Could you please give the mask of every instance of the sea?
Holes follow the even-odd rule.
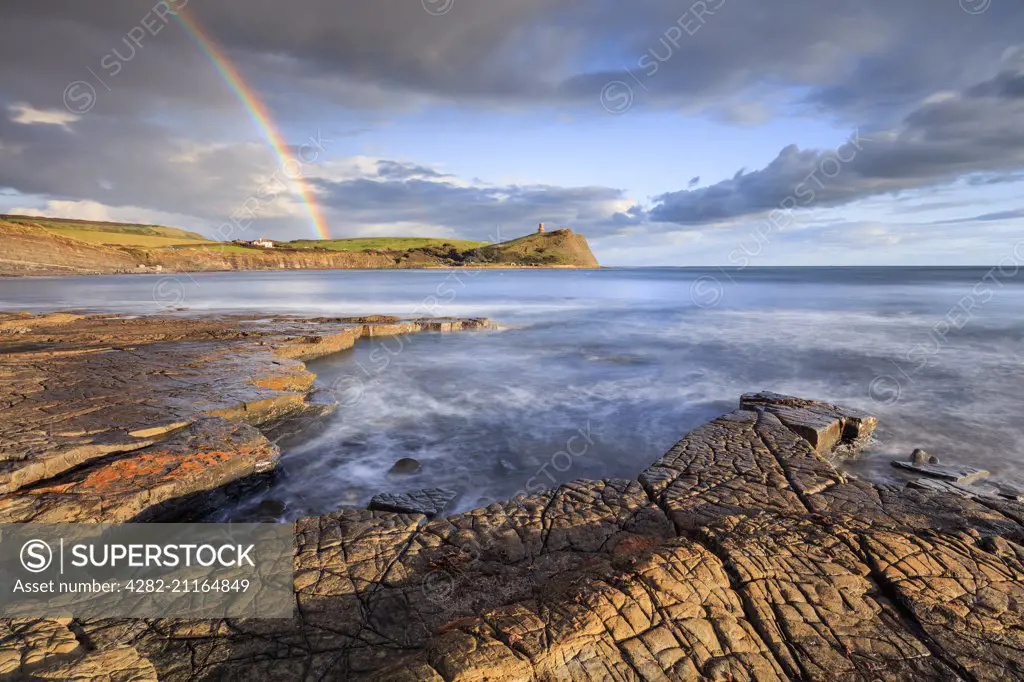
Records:
[[[137,314],[283,313],[307,315],[485,316],[498,323],[494,330],[360,340],[354,349],[309,364],[321,388],[337,399],[341,407],[317,426],[285,443],[280,471],[274,482],[221,513],[224,520],[288,520],[366,504],[374,494],[438,487],[458,493],[450,511],[460,511],[578,479],[633,478],[691,429],[736,407],[741,393],[763,390],[819,399],[866,410],[880,417],[880,428],[859,459],[845,464],[852,474],[882,483],[907,479],[890,464],[921,447],[944,462],[988,469],[994,480],[1024,485],[1024,280],[1015,265],[1001,267],[757,268],[607,268],[596,270],[446,270],[246,272],[0,280],[0,310],[44,311],[69,309]],[[401,476],[388,473],[403,457],[418,460],[420,472]]]

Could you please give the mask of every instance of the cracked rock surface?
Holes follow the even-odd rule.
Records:
[[[404,493],[382,493],[375,496],[371,499],[368,508],[372,510],[420,514],[430,518],[440,515],[454,498],[458,497],[456,492],[438,488],[427,488]]]
[[[349,509],[295,523],[295,610],[292,620],[179,620],[7,621],[0,628],[0,676],[25,679],[194,680],[552,680],[1024,680],[1024,504],[1009,500],[971,499],[942,490],[873,485],[844,474],[834,462],[874,430],[874,418],[834,405],[773,394],[744,395],[739,409],[695,429],[633,480],[575,481],[554,490],[432,521],[421,514]],[[210,471],[221,471],[216,453],[254,447],[252,430],[281,416],[259,402],[292,393],[301,403],[309,386],[297,364],[306,342],[287,342],[283,354],[264,336],[264,345],[244,339],[246,354],[275,353],[272,396],[229,380],[221,393],[204,394],[202,416],[186,411],[155,422],[143,412],[182,392],[153,393],[120,438],[134,438],[138,448],[111,445],[104,427],[117,417],[81,395],[71,410],[75,428],[44,428],[18,437],[6,479],[11,513],[39,519],[62,504],[84,517],[119,513],[131,519],[143,505],[136,490],[123,490],[113,467],[133,452],[141,479],[178,465],[163,459],[169,452],[210,447]],[[53,380],[23,372],[28,363],[9,363],[22,388]],[[47,437],[58,446],[53,464],[29,445]],[[189,485],[156,495],[167,505],[197,487]],[[246,470],[273,453],[255,450],[238,461]],[[28,425],[40,425],[47,410],[23,407]],[[236,352],[212,373],[244,365],[245,354]],[[48,389],[38,389],[33,400],[43,403]],[[238,395],[255,407],[238,410]],[[89,409],[98,414],[95,428],[89,428]],[[183,410],[191,398],[168,403]],[[17,344],[36,343],[19,332]]]

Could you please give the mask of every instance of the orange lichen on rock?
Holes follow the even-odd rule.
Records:
[[[278,459],[277,449],[258,429],[270,431],[299,417],[315,419],[330,409],[329,402],[310,400],[316,378],[303,361],[346,350],[360,337],[485,327],[487,320],[401,320],[393,317],[317,318],[232,316],[213,318],[0,314],[0,385],[0,404],[5,404],[5,419],[0,422],[0,522],[33,521],[126,521],[149,509],[170,509],[168,503],[272,471]]]
[[[0,514],[9,521],[74,521],[114,522],[131,520],[147,509],[195,494],[212,491],[239,480],[272,470],[279,457],[279,450],[255,428],[216,418],[203,418],[160,443],[135,451],[102,459],[81,470],[69,472],[51,481],[0,497]]]

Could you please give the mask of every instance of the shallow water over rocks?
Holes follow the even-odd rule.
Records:
[[[285,446],[281,472],[274,486],[247,501],[233,513],[245,519],[283,506],[282,519],[325,513],[344,505],[364,506],[376,493],[445,487],[460,493],[452,508],[459,511],[577,478],[632,477],[689,429],[734,407],[737,394],[758,389],[815,397],[868,410],[881,418],[875,442],[851,469],[880,481],[903,476],[888,464],[920,447],[948,462],[991,470],[994,479],[1024,483],[1020,462],[1022,434],[1017,398],[1024,387],[1024,294],[1019,277],[991,275],[988,268],[750,268],[744,271],[655,268],[588,271],[449,271],[228,273],[180,276],[186,313],[235,310],[312,314],[485,315],[504,325],[497,331],[362,340],[353,350],[309,364],[324,388],[333,389],[342,407],[316,430]],[[154,298],[157,276],[0,281],[0,308],[76,307],[141,313],[161,310]],[[422,462],[422,471],[406,478],[386,475],[405,456]]]

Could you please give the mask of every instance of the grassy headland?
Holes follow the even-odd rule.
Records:
[[[453,246],[457,249],[464,251],[486,246],[487,242],[478,242],[462,240],[448,240],[437,238],[385,238],[360,238],[325,240],[297,240],[284,243],[285,247],[300,249],[322,249],[338,251],[404,251],[421,248]]]
[[[264,249],[233,242],[216,242],[196,233],[163,226],[0,215],[0,237],[5,247],[0,259],[0,275],[49,274],[102,274],[132,272],[164,272],[287,269],[366,269],[463,267],[598,267],[585,238],[566,229],[530,235],[498,244],[436,238],[393,237],[278,242],[274,249]]]

